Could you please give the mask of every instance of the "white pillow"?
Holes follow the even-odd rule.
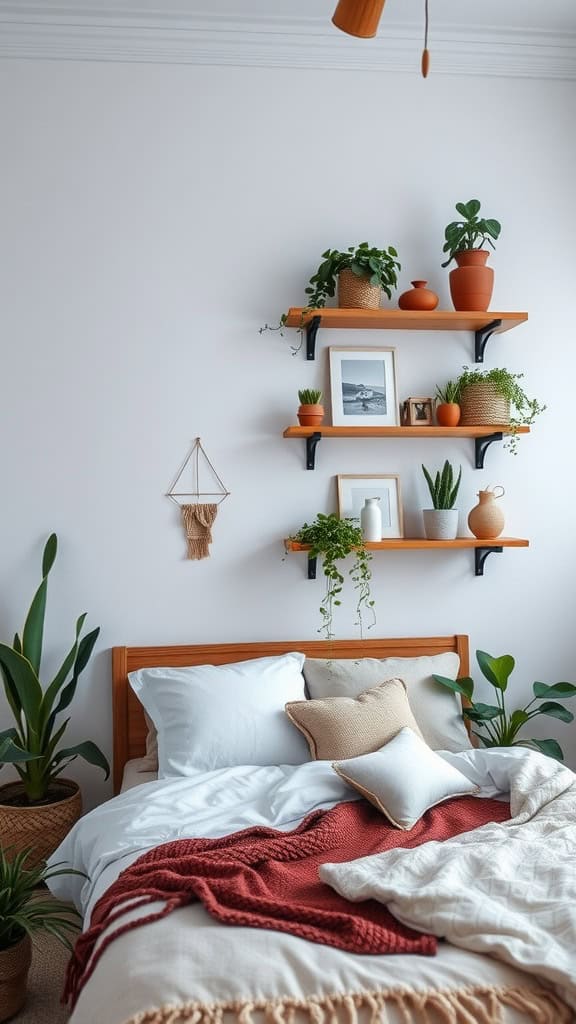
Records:
[[[310,760],[306,740],[284,714],[285,702],[306,699],[302,667],[305,655],[296,652],[277,657],[270,657],[216,666],[206,665],[177,668],[151,668],[129,673],[130,684],[156,727],[158,734],[158,752],[159,778],[191,775],[195,772],[240,765],[300,764]]]
[[[437,655],[411,658],[312,659],[306,658],[303,669],[310,698],[317,699],[332,696],[356,697],[362,692],[390,678],[399,678],[404,681],[412,711],[424,738],[431,748],[456,752],[472,747],[462,716],[462,706],[459,696],[432,680],[433,673],[456,679],[459,668],[459,656],[452,652]]]
[[[380,750],[354,758],[334,763],[333,767],[340,777],[378,808],[390,821],[393,825],[403,830],[410,830],[428,809],[449,798],[477,792],[477,788],[466,776],[440,757],[409,728],[404,727]]]

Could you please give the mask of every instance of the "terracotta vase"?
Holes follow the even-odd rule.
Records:
[[[23,791],[21,782],[8,783],[0,787],[0,834],[3,846],[10,847],[9,860],[16,852],[30,846],[33,852],[29,855],[27,866],[32,867],[46,860],[58,847],[82,813],[82,799],[79,787],[75,782],[65,779],[57,779],[53,784],[54,801],[35,805],[26,805],[16,802]]]
[[[428,281],[418,280],[411,281],[413,288],[401,294],[398,301],[399,308],[404,310],[421,311],[429,311],[433,310],[437,307],[439,300],[438,295],[430,289],[426,287]]]
[[[31,960],[31,938],[26,934],[17,944],[0,951],[0,1021],[6,1021],[13,1017],[25,1005],[27,980]]]
[[[324,407],[320,404],[304,404],[299,406],[298,413],[297,412],[299,422],[301,426],[318,426],[322,423],[324,416]]]
[[[360,277],[347,267],[338,274],[338,307],[343,308],[354,308],[377,309],[380,305],[382,290],[379,286],[370,285],[370,278],[364,276]]]
[[[493,489],[482,490],[478,492],[479,503],[468,514],[468,527],[477,539],[485,540],[497,538],[502,533],[505,523],[505,518],[503,512],[496,504],[496,499],[502,497],[505,492],[503,487],[498,486]],[[496,493],[497,489],[501,493]]]
[[[455,254],[457,267],[451,271],[449,277],[451,297],[455,310],[460,311],[487,311],[492,295],[494,279],[494,272],[492,268],[485,266],[489,254],[488,250],[465,250]]]
[[[459,425],[461,414],[460,404],[456,403],[439,403],[436,408],[436,413],[437,425],[445,427],[455,427]]]

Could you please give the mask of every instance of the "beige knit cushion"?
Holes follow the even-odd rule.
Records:
[[[285,705],[286,712],[293,723],[306,737],[312,757],[319,760],[341,760],[355,757],[378,750],[398,733],[401,728],[409,727],[421,738],[421,733],[409,705],[403,680],[394,677],[366,690],[354,698],[346,697],[329,697],[321,699],[291,702]]]

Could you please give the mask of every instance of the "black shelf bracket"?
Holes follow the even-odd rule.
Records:
[[[315,466],[316,448],[322,436],[320,432],[315,432],[306,438],[306,466],[307,470],[314,470]]]
[[[315,357],[316,336],[321,323],[321,316],[315,316],[310,319],[306,325],[306,356],[308,361],[313,361]]]
[[[474,549],[475,557],[475,573],[476,577],[484,575],[484,565],[487,558],[491,553],[502,553],[504,547],[500,546],[493,546],[491,547],[479,547]]]
[[[475,469],[483,469],[484,465],[485,457],[487,450],[492,443],[503,440],[503,433],[500,431],[481,437],[475,438]]]
[[[495,319],[475,332],[475,363],[482,363],[484,360],[484,355],[486,344],[495,331],[502,325],[502,319]]]
[[[317,575],[317,557],[308,556],[308,561],[307,576],[309,580],[315,580]]]

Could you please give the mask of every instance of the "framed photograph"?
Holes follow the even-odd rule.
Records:
[[[399,426],[395,358],[395,348],[357,348],[329,347],[329,353],[332,408],[332,425],[337,426]]]
[[[375,497],[380,499],[379,504],[382,516],[382,538],[403,538],[403,516],[401,498],[400,480],[398,475],[337,475],[338,501],[338,513],[340,518],[349,518],[359,525],[360,521],[360,511],[366,499]]]
[[[434,422],[433,412],[434,408],[434,400],[430,397],[410,397],[402,404],[402,425],[417,426],[432,426]]]

